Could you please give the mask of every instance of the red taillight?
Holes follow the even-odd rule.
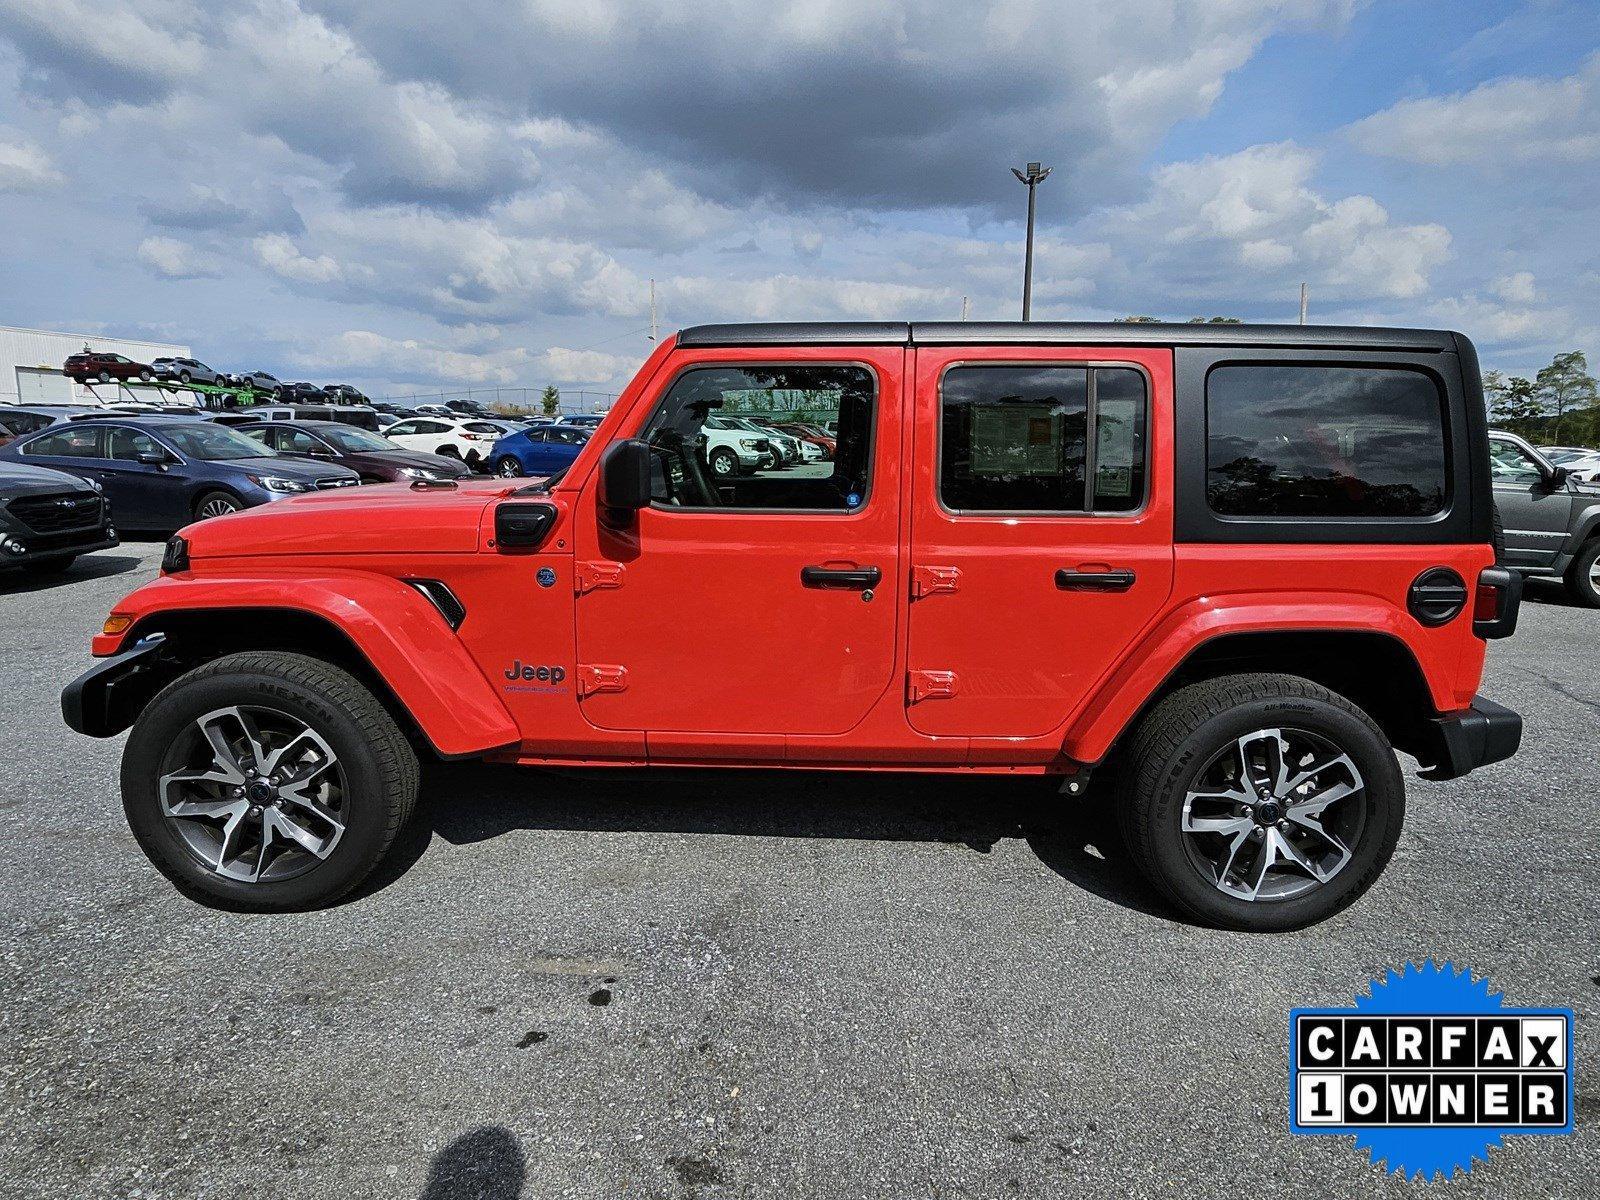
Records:
[[[1476,591],[1473,614],[1474,621],[1492,621],[1499,618],[1502,600],[1502,591],[1497,587],[1480,580]]]

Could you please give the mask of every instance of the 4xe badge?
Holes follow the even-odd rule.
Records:
[[[1431,960],[1385,975],[1347,1009],[1295,1009],[1290,1015],[1290,1129],[1297,1134],[1356,1134],[1356,1146],[1393,1173],[1428,1179],[1468,1170],[1507,1134],[1567,1134],[1573,1130],[1573,1013],[1566,1009],[1509,1009],[1484,979]]]

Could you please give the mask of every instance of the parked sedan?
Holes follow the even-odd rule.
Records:
[[[110,418],[62,423],[0,447],[0,459],[62,470],[99,483],[124,526],[171,531],[195,520],[222,515],[301,493],[360,484],[359,475],[338,465],[287,458],[228,427],[214,423],[162,417]]]
[[[156,358],[151,364],[156,380],[173,381],[183,384],[196,383],[211,385],[220,385],[224,382],[222,374],[193,358],[174,357]]]
[[[64,362],[63,373],[82,385],[92,380],[102,383],[138,379],[148,382],[154,377],[153,364],[142,364],[117,354],[97,352],[86,352],[69,356]]]
[[[118,545],[118,540],[100,484],[59,471],[13,462],[0,462],[0,569],[20,569],[39,574],[62,572],[81,554]]]
[[[506,432],[490,422],[476,419],[459,419],[427,415],[397,422],[385,431],[386,436],[405,448],[454,458],[474,467],[487,462],[494,445]]]
[[[546,476],[569,466],[592,435],[592,429],[568,425],[551,425],[524,429],[509,434],[494,444],[489,460],[496,474],[505,477],[515,477],[527,475]]]
[[[406,449],[376,433],[334,421],[280,422],[256,423],[239,427],[240,432],[285,455],[334,463],[354,471],[367,483],[461,478],[469,473],[465,464],[436,455]]]
[[[837,451],[837,439],[826,433],[817,426],[802,422],[784,422],[773,425],[776,429],[798,439],[803,443],[808,443],[817,447],[822,451],[821,458],[832,461]]]

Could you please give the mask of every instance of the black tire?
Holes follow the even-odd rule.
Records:
[[[178,379],[180,383],[187,384],[191,382],[191,375],[187,370],[179,372]]]
[[[725,448],[718,448],[712,452],[709,458],[709,464],[712,474],[719,478],[733,478],[738,474],[739,470],[738,458],[732,451]]]
[[[1207,925],[1246,931],[1292,930],[1322,921],[1353,903],[1377,880],[1393,852],[1404,820],[1404,779],[1389,740],[1370,718],[1348,700],[1309,680],[1291,675],[1250,674],[1220,677],[1181,688],[1164,699],[1139,724],[1127,749],[1127,761],[1119,776],[1118,816],[1131,854],[1152,883],[1186,916]],[[1186,795],[1208,765],[1234,741],[1254,731],[1278,728],[1306,731],[1333,744],[1350,757],[1364,782],[1365,815],[1342,868],[1308,891],[1288,898],[1249,900],[1224,892],[1195,859],[1182,827]]]
[[[138,376],[142,382],[151,382],[153,378],[153,374],[150,369],[144,368],[139,371]]]
[[[1593,608],[1600,608],[1600,568],[1596,567],[1600,559],[1600,537],[1595,537],[1585,543],[1569,567],[1565,579],[1569,594],[1581,605]]]
[[[494,471],[496,475],[506,478],[514,478],[521,477],[523,473],[520,462],[513,455],[502,455],[494,464]]]
[[[135,837],[147,857],[183,894],[201,903],[245,911],[297,911],[329,905],[356,888],[384,858],[413,810],[420,780],[416,754],[389,712],[370,691],[342,669],[312,657],[281,651],[252,651],[223,656],[186,673],[161,691],[135,721],[122,757],[121,784],[125,813]],[[343,834],[326,858],[306,872],[287,879],[250,882],[225,877],[203,863],[178,832],[178,823],[163,812],[158,787],[171,747],[201,715],[238,704],[278,710],[315,729],[347,766]]]
[[[193,506],[193,514],[197,520],[227,515],[220,511],[208,511],[208,509],[215,509],[222,505],[228,505],[228,512],[240,512],[246,507],[237,497],[225,491],[213,490],[201,494],[196,500]]]
[[[112,378],[109,372],[101,371],[97,376],[97,381],[101,384],[107,384],[111,382]]]
[[[63,573],[71,567],[76,560],[77,555],[68,555],[59,557],[32,561],[24,564],[24,570],[35,575],[54,575]]]

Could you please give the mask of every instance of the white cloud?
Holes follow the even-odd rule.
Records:
[[[0,191],[27,192],[43,190],[64,183],[64,176],[55,166],[47,153],[36,144],[17,133],[0,128]]]
[[[368,330],[348,330],[297,354],[297,361],[306,368],[346,374],[364,372],[370,376],[391,379],[451,380],[464,384],[510,384],[518,380],[520,367],[528,360],[527,352],[519,348],[484,354],[466,353],[414,339],[398,339]]]
[[[1356,146],[1367,152],[1431,166],[1470,165],[1494,173],[1513,163],[1539,162],[1572,163],[1600,158],[1600,56],[1590,57],[1578,72],[1563,78],[1510,77],[1483,84],[1465,93],[1407,100],[1346,127],[1346,133]]]
[[[220,273],[219,266],[211,256],[200,253],[184,242],[168,237],[152,236],[144,239],[137,248],[136,255],[140,262],[157,274],[170,279],[189,279],[205,277],[217,277]]]
[[[569,385],[615,385],[624,382],[632,376],[643,360],[643,356],[627,356],[588,350],[576,350],[553,345],[535,359],[535,376],[558,384]]]
[[[1438,224],[1398,225],[1373,197],[1360,195],[1331,199],[1311,186],[1318,156],[1290,141],[1167,165],[1155,171],[1150,197],[1138,204],[1106,214],[1104,221],[1114,240],[1127,248],[1132,273],[1181,296],[1198,298],[1276,292],[1305,279],[1338,296],[1373,295],[1402,298],[1419,295],[1427,288],[1430,272],[1448,258],[1450,233]]]
[[[258,237],[253,241],[257,256],[262,265],[283,278],[296,282],[314,284],[344,283],[349,278],[370,275],[370,269],[359,266],[349,269],[329,255],[310,256],[303,254],[290,237],[282,234],[271,234]]]
[[[1522,271],[1496,278],[1490,288],[1498,298],[1509,303],[1520,304],[1532,304],[1536,298],[1535,275],[1529,271]]]

